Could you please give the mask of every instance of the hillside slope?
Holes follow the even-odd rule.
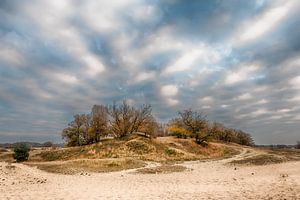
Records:
[[[33,153],[30,157],[30,161],[38,162],[43,161],[71,160],[78,159],[95,159],[118,158],[132,158],[147,161],[175,161],[194,160],[227,157],[239,153],[237,144],[236,146],[216,143],[211,143],[204,147],[195,143],[192,139],[180,139],[172,137],[160,137],[153,139],[151,139],[139,136],[132,136],[128,139],[124,140],[108,140],[95,144],[78,147],[72,147],[55,150],[51,150]]]

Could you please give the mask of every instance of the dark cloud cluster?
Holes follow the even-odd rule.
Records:
[[[296,0],[287,1],[279,0],[274,1],[267,0],[245,1],[236,0],[222,1],[216,0],[187,2],[179,0],[141,1],[136,0],[107,2],[90,0],[86,1],[34,1],[2,0],[0,7],[0,142],[20,140],[35,140],[39,141],[52,140],[59,141],[62,128],[71,120],[73,114],[88,112],[93,104],[107,104],[125,99],[134,104],[151,103],[156,117],[165,122],[176,114],[177,110],[188,108],[199,109],[206,113],[209,119],[219,121],[230,127],[239,128],[252,133],[257,143],[294,143],[299,137],[300,103],[300,3]]]

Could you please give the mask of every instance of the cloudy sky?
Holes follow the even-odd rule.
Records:
[[[150,103],[153,107],[153,112],[158,119],[165,122],[176,115],[178,110],[188,108],[198,109],[206,113],[209,119],[222,122],[229,127],[238,128],[251,133],[258,144],[282,143],[293,144],[300,138],[300,1],[296,0],[223,0],[192,1],[178,0],[147,1],[143,0],[114,0],[106,1],[88,0],[84,1],[74,0],[0,0],[0,143],[23,140],[43,141],[50,140],[56,142],[61,142],[60,132],[76,113],[87,113],[93,104],[107,104],[125,99],[134,104]]]

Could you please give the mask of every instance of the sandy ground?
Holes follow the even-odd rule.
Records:
[[[233,158],[224,160],[204,162],[187,162],[183,164],[189,169],[183,172],[167,174],[138,174],[133,172],[133,170],[109,173],[68,175],[53,174],[41,171],[37,169],[20,164],[12,164],[12,167],[6,163],[0,163],[0,199],[16,199],[16,200],[29,199],[105,199],[211,199],[300,199],[300,162],[293,162],[263,166],[234,166],[226,164],[231,160],[241,158],[243,153]]]

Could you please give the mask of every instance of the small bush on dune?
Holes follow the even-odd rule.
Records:
[[[134,152],[138,154],[143,154],[151,152],[153,149],[150,145],[142,141],[138,140],[132,140],[128,142],[127,141],[126,145],[129,149],[129,150]]]
[[[176,150],[175,150],[171,148],[167,148],[166,150],[165,148],[165,152],[168,156],[172,156],[176,155]]]
[[[14,149],[14,152],[13,157],[17,162],[21,162],[26,161],[28,160],[30,148],[25,144],[19,144],[21,145],[17,145]]]

